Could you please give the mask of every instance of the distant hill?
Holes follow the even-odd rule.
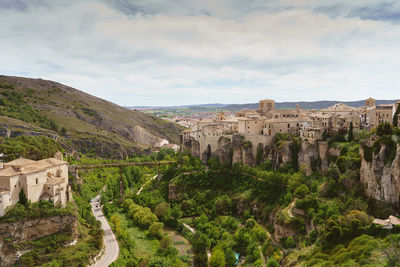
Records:
[[[205,104],[189,105],[171,106],[127,106],[127,108],[132,109],[171,109],[188,108],[192,108],[190,107],[197,108],[223,108],[230,105],[231,104],[222,104],[217,103],[213,104]]]
[[[304,101],[296,102],[275,102],[275,109],[286,109],[295,108],[297,104],[304,109],[319,109],[326,108],[337,103],[343,103],[350,106],[354,107],[365,106],[365,100],[360,100],[358,101],[312,101],[308,102]],[[224,108],[229,110],[236,111],[244,109],[258,109],[259,105],[258,103],[251,103],[247,104],[234,104],[225,106]],[[376,100],[376,104],[389,104],[394,103],[398,100]]]
[[[160,138],[164,138],[174,143],[178,143],[181,127],[176,124],[169,122],[148,114],[122,107],[112,103],[59,83],[47,80],[5,76],[0,76],[0,136],[5,137],[23,135],[45,135],[57,138],[66,149],[75,149],[87,153],[93,152],[100,156],[122,158],[146,150]]]

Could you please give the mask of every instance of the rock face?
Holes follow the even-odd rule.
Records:
[[[273,158],[274,168],[277,169],[287,164],[292,162],[292,153],[290,148],[291,142],[287,142],[280,147],[273,147]]]
[[[247,140],[245,138],[242,134],[234,134],[230,137],[223,136],[218,140],[216,150],[213,152],[209,144],[204,151],[200,151],[200,144],[197,140],[191,139],[187,140],[183,145],[184,149],[189,150],[193,156],[201,158],[202,162],[206,164],[210,158],[214,156],[219,158],[220,162],[228,162],[233,164],[238,163],[242,163],[253,167],[258,160],[257,164],[267,159],[271,160],[275,169],[281,168],[287,164],[292,163],[292,158],[291,143],[289,141],[278,147],[274,144],[265,147],[262,143],[254,144]],[[314,168],[324,171],[328,169],[328,155],[335,156],[340,155],[340,150],[330,148],[328,151],[328,143],[323,141],[312,143],[302,142],[298,153],[298,166],[303,168],[306,172],[307,176],[311,174]],[[254,155],[254,145],[256,148],[256,155]]]
[[[0,224],[0,266],[12,266],[18,257],[17,252],[11,245],[17,243],[35,239],[56,233],[62,231],[70,231],[74,239],[77,238],[77,217],[73,215],[59,216],[61,215],[51,217],[34,219],[26,221],[7,223]]]
[[[191,154],[195,157],[200,157],[200,143],[197,141],[193,139],[190,139],[184,142],[183,147],[185,150],[189,150]]]
[[[399,205],[400,189],[400,144],[398,144],[396,150],[396,156],[391,164],[385,164],[384,159],[387,149],[385,145],[382,145],[378,155],[373,155],[371,163],[367,161],[364,156],[364,149],[360,146],[360,152],[362,160],[360,171],[360,179],[364,187],[365,194],[370,197],[386,202],[391,203],[397,206]]]
[[[218,141],[218,147],[214,154],[216,156],[219,158],[220,162],[231,162],[232,158],[232,142],[230,138],[226,137],[221,137]]]

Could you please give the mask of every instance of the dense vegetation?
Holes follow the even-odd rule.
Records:
[[[47,117],[40,112],[36,109],[30,106],[24,96],[32,97],[34,94],[34,89],[28,88],[25,91],[25,93],[21,93],[15,90],[15,86],[11,84],[5,83],[0,83],[0,102],[0,116],[6,116],[18,119],[38,126],[46,129],[50,129],[54,131],[59,131],[59,126],[57,122]]]
[[[61,146],[55,140],[45,136],[20,136],[16,137],[12,137],[4,139],[0,137],[0,150],[4,155],[3,160],[7,162],[15,159],[21,157],[30,159],[35,160],[39,160],[52,157],[54,156],[56,152],[62,150]]]

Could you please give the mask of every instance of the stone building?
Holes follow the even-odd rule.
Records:
[[[70,186],[68,184],[68,169],[67,162],[55,158],[51,158],[38,161],[29,160],[29,159],[20,158],[4,164],[4,169],[0,171],[0,216],[3,216],[6,212],[7,208],[16,204],[19,200],[19,192],[23,189],[29,201],[36,202],[43,200],[51,201],[54,205],[59,204],[64,207],[66,206],[66,202],[72,200],[72,194]]]
[[[379,105],[370,111],[369,126],[370,130],[371,129],[378,126],[379,124],[384,122],[388,122],[392,123],[394,114],[393,111],[393,104],[386,104],[382,105]]]

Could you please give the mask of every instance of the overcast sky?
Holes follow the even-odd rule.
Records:
[[[279,101],[320,100],[359,100],[371,96],[378,99],[400,99],[400,1],[356,0],[135,0],[0,0],[0,74],[48,79],[60,82],[121,105],[169,105],[215,103],[247,103],[269,98]]]

